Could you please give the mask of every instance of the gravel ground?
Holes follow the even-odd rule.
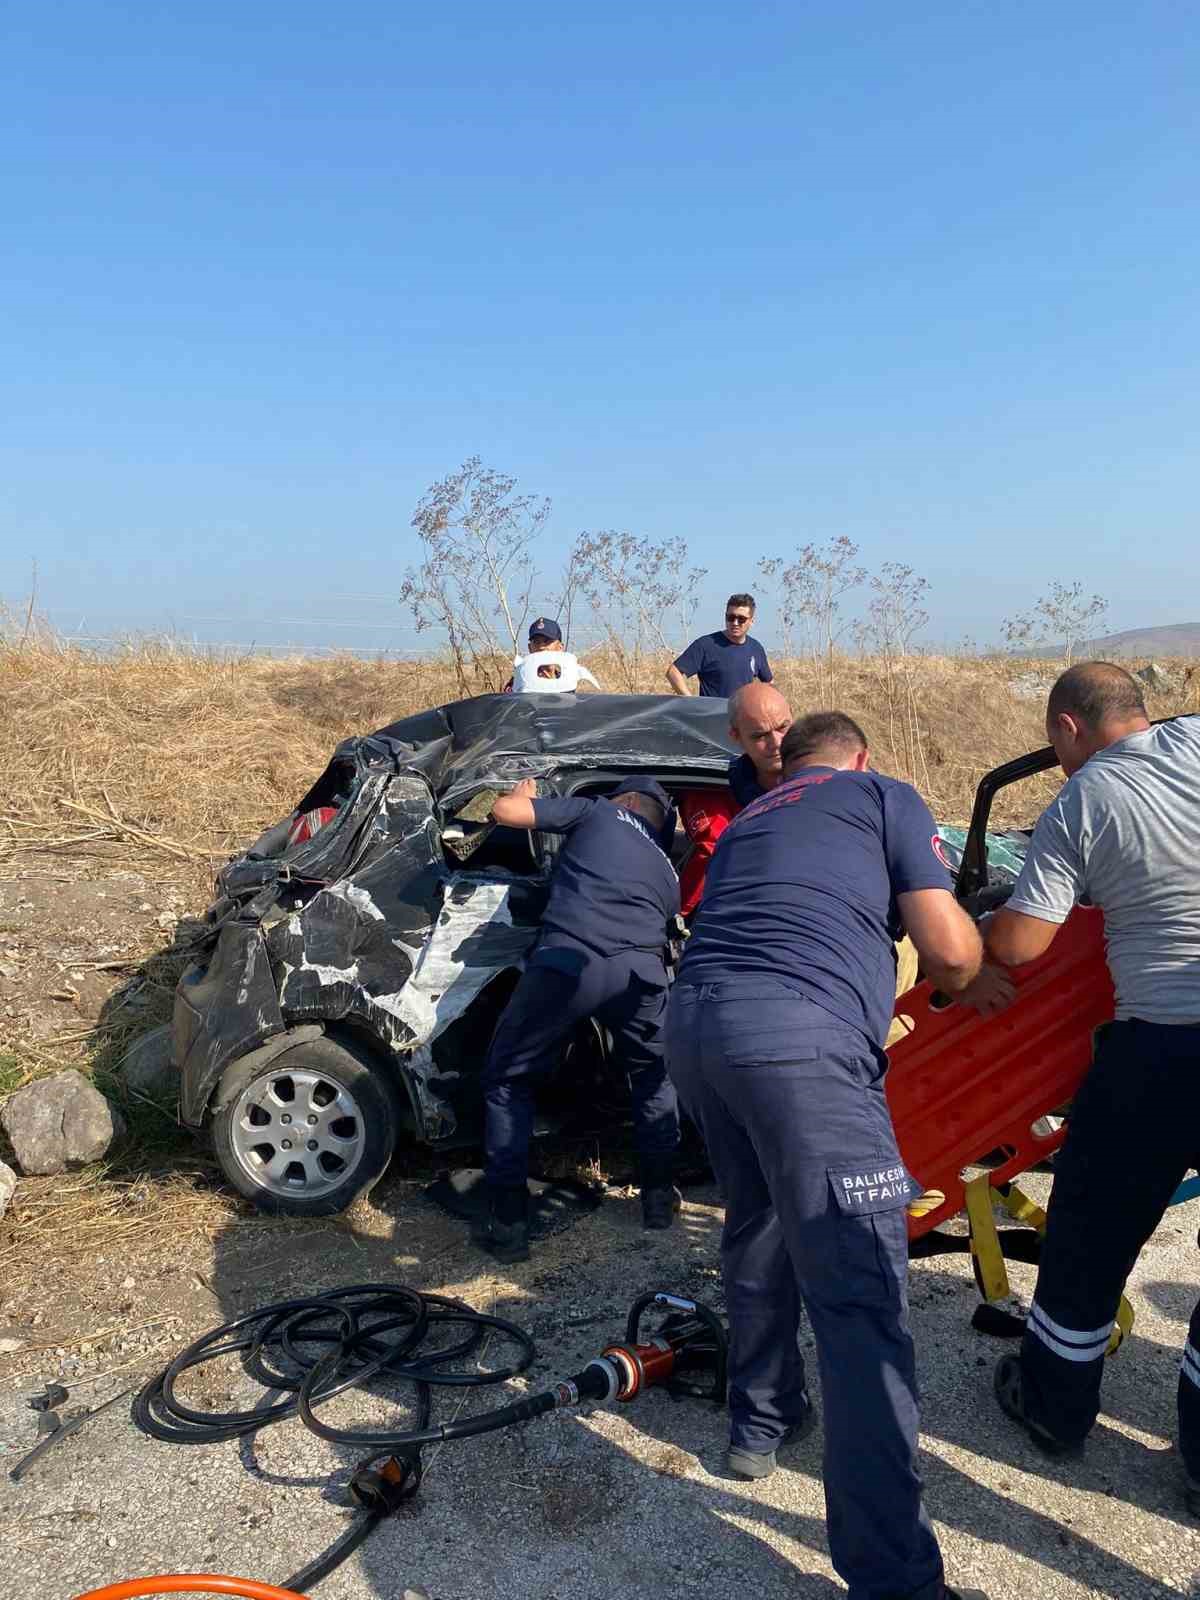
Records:
[[[840,1595],[825,1549],[818,1429],[768,1482],[751,1486],[722,1476],[723,1418],[713,1408],[653,1393],[629,1407],[558,1414],[524,1428],[428,1452],[422,1493],[316,1592],[324,1600],[396,1597],[415,1585],[441,1600],[588,1600],[701,1592],[715,1600],[789,1600]],[[1182,1508],[1179,1462],[1170,1444],[1179,1353],[1194,1297],[1199,1201],[1173,1210],[1143,1256],[1130,1289],[1138,1325],[1106,1373],[1105,1412],[1081,1463],[1047,1463],[998,1412],[991,1397],[992,1365],[1005,1346],[972,1332],[968,1321],[977,1299],[966,1255],[958,1251],[912,1263],[912,1304],[923,1389],[923,1448],[928,1500],[953,1580],[982,1586],[994,1600],[1200,1596],[1200,1528]],[[530,1327],[540,1347],[532,1382],[575,1369],[622,1330],[627,1303],[644,1288],[669,1287],[719,1305],[716,1251],[720,1216],[711,1190],[692,1190],[679,1233],[643,1236],[632,1199],[618,1195],[517,1269],[484,1270],[461,1225],[434,1211],[407,1186],[394,1183],[350,1223],[301,1225],[267,1235],[251,1221],[234,1222],[215,1240],[189,1244],[189,1259],[97,1261],[85,1294],[72,1284],[73,1304],[121,1304],[129,1337],[80,1355],[78,1343],[9,1354],[0,1387],[0,1461],[8,1467],[37,1437],[28,1396],[49,1377],[73,1382],[133,1360],[127,1372],[78,1388],[71,1403],[102,1399],[207,1326],[275,1296],[384,1277],[457,1294]],[[282,1583],[346,1526],[345,1486],[354,1455],[325,1445],[293,1421],[239,1442],[189,1449],[149,1441],[134,1430],[124,1403],[54,1450],[18,1485],[0,1485],[0,1600],[56,1599],[127,1575],[178,1570],[227,1571]],[[66,1290],[50,1285],[18,1309],[57,1328]],[[237,1369],[211,1376],[211,1398],[250,1396]],[[1013,1287],[1028,1298],[1034,1269],[1012,1266]],[[346,1398],[344,1416],[365,1420],[370,1402]],[[501,1402],[494,1389],[467,1399],[481,1410]],[[439,1416],[451,1415],[460,1399],[440,1395]],[[1043,1200],[1046,1179],[1027,1184]]]

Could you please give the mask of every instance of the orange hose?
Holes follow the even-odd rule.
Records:
[[[307,1600],[294,1591],[258,1581],[215,1574],[171,1574],[124,1580],[76,1596],[73,1600],[134,1600],[138,1597],[176,1593],[221,1594],[243,1597],[247,1600]]]

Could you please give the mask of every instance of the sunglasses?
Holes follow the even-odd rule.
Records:
[[[726,622],[732,624],[747,624],[752,620],[751,615],[727,612],[725,615]]]

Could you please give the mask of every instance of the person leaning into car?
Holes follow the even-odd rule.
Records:
[[[553,1071],[577,1026],[591,1016],[611,1032],[615,1062],[630,1081],[644,1227],[670,1228],[681,1200],[672,1180],[680,1127],[676,1097],[664,1065],[663,1028],[669,987],[664,957],[669,929],[679,910],[679,882],[666,850],[676,819],[669,795],[651,778],[622,779],[611,798],[537,798],[535,780],[526,780],[493,804],[492,819],[502,825],[564,835],[537,944],[493,1036],[483,1074],[488,1217],[483,1244],[496,1260],[507,1263],[529,1259],[527,1152],[533,1123],[535,1080]]]

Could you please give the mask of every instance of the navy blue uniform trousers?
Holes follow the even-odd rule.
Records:
[[[806,1378],[797,1340],[803,1302],[815,1339],[822,1385],[827,1526],[832,1562],[857,1600],[941,1600],[943,1562],[923,1507],[917,1464],[918,1419],[914,1353],[907,1315],[907,1205],[918,1192],[899,1155],[883,1088],[886,1059],[864,1036],[809,1001],[783,980],[746,977],[696,985],[678,981],[672,993],[667,1029],[668,1066],[686,1110],[701,1127],[726,1202],[722,1260],[731,1338],[729,1399],[732,1443],[753,1450],[770,1450],[798,1417]]]
[[[486,1180],[496,1186],[518,1186],[527,1180],[529,1142],[534,1118],[534,1081],[557,1066],[563,1045],[580,1022],[594,1016],[612,1034],[615,1064],[629,1075],[636,1144],[642,1156],[673,1152],[679,1139],[678,1102],[665,1068],[663,1030],[669,989],[665,967],[658,953],[627,951],[605,957],[560,940],[537,948],[498,1024],[484,1069]]]
[[[1093,1426],[1099,1409],[1104,1354],[1125,1282],[1141,1250],[1160,1221],[1175,1190],[1190,1168],[1200,1166],[1200,1027],[1164,1025],[1133,1019],[1109,1023],[1097,1031],[1093,1064],[1071,1108],[1066,1141],[1058,1154],[1035,1295],[1022,1348],[1022,1393],[1028,1419],[1061,1440],[1079,1443]],[[1200,1481],[1200,1303],[1192,1315],[1178,1386],[1179,1447],[1190,1475]]]

